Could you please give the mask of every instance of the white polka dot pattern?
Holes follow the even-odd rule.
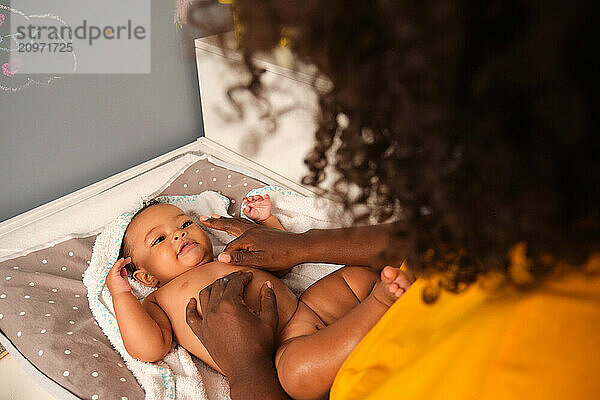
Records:
[[[95,237],[79,239],[72,239],[47,249],[37,251],[20,258],[0,263],[0,328],[8,335],[12,334],[14,342],[40,370],[62,385],[69,384],[68,388],[81,398],[104,399],[122,399],[143,398],[143,393],[119,357],[111,348],[107,340],[91,317],[81,278],[90,261],[91,250]],[[201,168],[193,167],[176,179],[171,186],[176,187],[174,194],[196,194],[208,189],[221,193],[231,199],[231,204],[235,204],[235,199],[243,197],[247,192],[242,188],[242,184],[260,186],[259,182],[252,180],[243,181],[241,175],[214,166],[204,161]],[[49,339],[39,335],[52,334],[53,347],[44,347]],[[109,383],[118,381],[123,391],[114,393],[115,386]],[[64,280],[57,281],[56,277],[71,279],[71,283],[63,287]],[[92,377],[97,377],[102,386],[94,387]],[[119,375],[114,375],[114,365],[121,369]],[[73,283],[81,285],[73,294]],[[71,330],[66,330],[77,328],[77,335]],[[54,345],[55,341],[61,343],[58,347]],[[237,214],[233,209],[229,212]]]

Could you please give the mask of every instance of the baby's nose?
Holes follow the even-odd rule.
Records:
[[[186,233],[184,230],[183,232],[179,232],[175,233],[174,238],[174,240],[178,240],[179,238],[183,238],[186,234]]]

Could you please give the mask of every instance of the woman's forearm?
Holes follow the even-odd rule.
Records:
[[[273,364],[272,359],[257,361],[246,367],[240,365],[236,370],[235,376],[229,376],[230,393],[232,400],[289,400],[290,398],[285,392],[278,381],[277,372]]]
[[[392,246],[397,250],[397,259],[389,262],[400,265],[403,261],[406,254],[403,241],[392,237],[395,223],[368,226],[333,229],[312,229],[302,234],[298,249],[301,253],[302,262],[320,262],[351,265],[359,265],[377,267],[383,267],[383,262],[377,258],[383,250]]]

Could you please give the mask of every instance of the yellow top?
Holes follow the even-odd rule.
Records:
[[[331,391],[331,399],[545,399],[600,399],[600,275],[586,276],[580,273],[547,280],[537,289],[523,294],[509,293],[491,295],[475,284],[459,296],[444,292],[433,306],[424,304],[421,299],[423,282],[419,281],[391,308],[348,358],[338,373]]]

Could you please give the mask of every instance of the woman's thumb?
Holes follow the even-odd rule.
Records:
[[[228,250],[230,251],[225,251],[218,256],[218,261],[235,265],[246,266],[261,266],[259,253],[253,251],[243,250]]]
[[[279,318],[277,308],[277,303],[275,294],[272,287],[272,283],[270,281],[266,281],[263,285],[261,289],[260,304],[260,318],[263,322],[268,324],[275,330],[277,327]]]

